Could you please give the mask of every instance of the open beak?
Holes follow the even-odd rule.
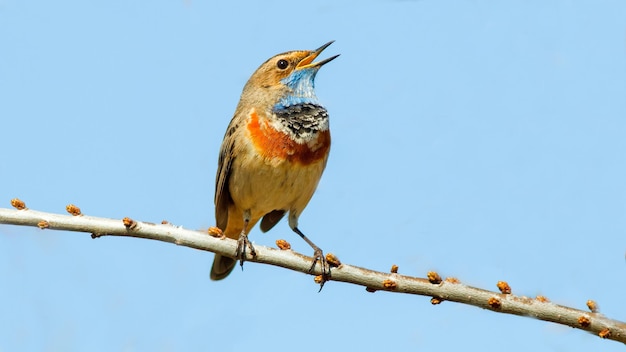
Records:
[[[336,55],[321,61],[317,62],[313,62],[319,55],[324,50],[334,42],[334,40],[323,45],[319,48],[310,53],[309,55],[300,61],[296,67],[296,69],[300,69],[311,68],[317,67],[318,68],[331,61],[338,57],[340,55]]]

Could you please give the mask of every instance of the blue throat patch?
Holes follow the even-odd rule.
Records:
[[[290,88],[290,92],[284,97],[274,106],[274,110],[283,110],[291,106],[305,104],[312,104],[321,106],[314,92],[314,80],[318,70],[318,68],[307,68],[303,69],[296,69],[287,77],[280,81]]]

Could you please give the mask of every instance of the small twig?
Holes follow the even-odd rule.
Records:
[[[458,279],[450,278],[442,280],[436,272],[428,272],[428,278],[419,278],[397,274],[398,266],[392,267],[391,273],[380,272],[341,263],[335,256],[337,266],[332,269],[331,281],[338,281],[364,286],[368,292],[383,291],[413,294],[431,297],[431,304],[441,304],[444,300],[467,304],[497,312],[531,317],[560,324],[587,331],[603,338],[626,343],[626,323],[608,318],[597,312],[597,303],[587,303],[590,312],[555,304],[543,296],[532,298],[511,294],[511,287],[504,281],[497,283],[500,293],[464,285]],[[81,210],[70,212],[74,215],[64,215],[34,211],[27,208],[23,202],[14,199],[17,210],[0,208],[0,223],[7,224],[38,227],[42,229],[62,230],[91,233],[93,238],[105,236],[118,236],[151,239],[216,253],[228,256],[235,252],[237,242],[220,235],[218,229],[213,228],[211,233],[188,230],[168,224],[156,224],[141,222],[128,218],[121,220],[101,218],[79,215]],[[308,274],[312,258],[289,250],[277,249],[256,245],[256,257],[250,256],[245,260],[278,266]],[[321,275],[317,266],[315,271],[309,274]]]

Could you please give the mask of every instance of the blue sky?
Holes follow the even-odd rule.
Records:
[[[158,222],[164,219],[186,228],[199,229],[214,225],[212,197],[219,145],[247,78],[267,58],[287,50],[316,48],[330,40],[337,40],[321,57],[342,54],[319,72],[316,82],[317,95],[330,112],[333,141],[330,160],[315,196],[300,218],[300,228],[325,251],[335,253],[344,262],[383,271],[397,263],[401,273],[422,276],[431,269],[474,286],[495,290],[497,280],[507,280],[515,293],[533,297],[539,293],[558,303],[584,309],[586,299],[595,299],[606,316],[626,321],[626,153],[626,1],[427,1],[293,2],[109,1],[105,2],[0,0],[0,106],[2,153],[0,168],[0,201],[8,208],[10,198],[21,197],[31,209],[60,213],[71,202],[88,215]],[[321,348],[360,350],[455,350],[562,351],[615,350],[619,345],[576,330],[526,318],[506,316],[454,303],[432,306],[427,298],[379,292],[371,295],[359,287],[330,282],[319,295],[311,277],[250,262],[221,283],[208,280],[212,254],[162,243],[124,238],[91,239],[88,235],[0,225],[0,317],[0,351],[93,351],[286,350],[315,351]],[[286,238],[298,252],[312,252],[283,222],[266,235],[255,229],[250,236],[256,244],[273,245],[276,239]]]

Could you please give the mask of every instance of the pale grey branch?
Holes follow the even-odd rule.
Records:
[[[539,298],[532,298],[494,292],[465,285],[455,280],[445,280],[434,283],[426,279],[391,273],[380,272],[345,264],[332,269],[331,281],[341,281],[363,286],[370,291],[379,290],[420,295],[434,298],[433,303],[444,301],[452,301],[471,305],[496,312],[530,317],[565,325],[593,333],[604,338],[626,343],[626,323],[608,318],[601,314],[558,305]],[[18,210],[0,208],[0,224],[31,226],[49,229],[91,233],[92,237],[111,236],[135,237],[162,241],[197,249],[231,256],[235,252],[236,241],[230,239],[213,237],[204,232],[189,230],[167,224],[156,224],[141,222],[117,220],[80,215],[76,216],[41,212],[28,209]],[[281,250],[255,245],[257,256],[247,258],[248,261],[274,265],[308,274],[311,258],[289,250]]]

